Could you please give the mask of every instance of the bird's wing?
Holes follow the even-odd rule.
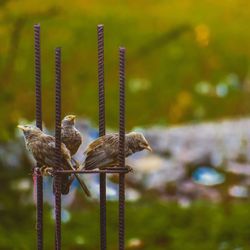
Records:
[[[54,140],[49,136],[41,135],[38,139],[32,140],[29,143],[29,147],[32,152],[34,156],[37,161],[38,162],[43,165],[46,164],[49,166],[53,166],[53,159],[51,159],[48,161],[48,155],[52,156],[50,157],[49,158],[54,158],[54,150],[50,143]]]
[[[118,139],[118,134],[108,134],[97,139],[97,140],[90,144],[86,151],[87,156],[85,162],[85,169],[91,169],[104,167],[109,165],[115,161],[117,157],[118,151],[118,146],[119,142]]]
[[[116,133],[112,134],[108,134],[100,137],[88,145],[87,149],[85,150],[85,154],[87,155],[93,151],[97,150],[102,147],[103,147],[103,145],[107,144],[107,143],[112,145],[113,144],[117,142],[118,140],[118,134]]]
[[[80,145],[81,147],[82,141],[82,137],[81,133],[77,130],[76,130],[75,134],[76,132],[76,138],[75,136],[76,140],[76,143],[79,149]]]
[[[61,143],[61,149],[62,157],[66,159],[71,159],[70,151],[68,150],[64,143]]]
[[[56,159],[56,145],[54,136],[44,135],[41,139],[43,146],[42,144],[40,149],[45,157],[44,162],[49,165],[47,166],[51,166],[55,167]],[[70,169],[70,167],[68,161],[69,160],[71,159],[70,153],[66,147],[62,142],[61,145],[61,149],[62,163],[62,167],[65,169]]]
[[[94,150],[95,150],[103,144],[104,136],[100,137],[88,145],[87,149],[85,150],[84,154],[88,155],[90,153]]]
[[[72,155],[74,155],[76,153],[80,146],[82,142],[82,137],[80,132],[73,126],[62,127],[61,136],[62,141],[66,146]]]
[[[97,168],[101,168],[109,165],[113,162],[111,158],[107,157],[106,153],[104,151],[98,150],[99,151],[95,151],[91,154],[86,157],[85,163],[84,165],[85,169],[90,170]]]

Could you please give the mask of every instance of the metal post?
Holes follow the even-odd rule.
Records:
[[[122,48],[119,48],[119,86],[120,84],[119,93],[119,147],[119,167],[125,167],[125,48],[120,47]],[[125,246],[125,174],[120,172],[119,177],[119,250],[124,250]]]
[[[100,24],[100,25],[97,26],[98,46],[98,82],[99,104],[99,136],[101,136],[105,135],[105,99],[104,78],[104,26]],[[100,249],[102,250],[106,250],[106,173],[100,173]]]
[[[56,48],[55,51],[55,113],[56,111],[55,120],[55,124],[56,156],[56,168],[60,170],[61,162],[61,48]],[[61,175],[57,172],[54,177],[55,179],[55,210],[56,226],[55,245],[55,249],[57,250],[61,250]]]
[[[35,81],[36,103],[36,126],[42,130],[42,104],[41,83],[41,63],[40,42],[40,26],[41,25],[38,24],[34,25],[34,41],[35,63]],[[37,238],[37,248],[38,250],[42,250],[43,248],[43,178],[41,175],[39,170],[41,166],[40,167],[37,163],[36,170],[35,172],[34,172],[36,180],[36,189],[37,209],[36,217],[37,224],[36,222]]]
[[[125,168],[125,48],[119,48],[119,80],[120,88],[119,97],[120,101],[119,112],[119,168],[114,169],[96,170],[82,170],[74,171],[83,174],[100,173],[100,246],[101,250],[106,250],[106,173],[119,173],[119,250],[124,250],[125,246],[125,174],[129,172],[129,170]],[[71,170],[62,171],[61,166],[61,48],[56,48],[55,51],[55,138],[56,154],[55,189],[55,216],[56,220],[55,231],[55,250],[61,250],[61,175],[75,172]],[[104,77],[104,29],[103,25],[98,25],[97,29],[98,39],[98,71],[99,115],[99,136],[105,135],[105,100]],[[42,115],[41,80],[40,40],[40,25],[34,25],[35,49],[35,71],[36,93],[36,125],[42,130]],[[37,250],[43,250],[43,180],[39,170],[38,164],[35,172],[37,183]]]

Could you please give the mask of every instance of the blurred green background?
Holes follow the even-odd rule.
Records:
[[[105,24],[105,74],[107,106],[106,110],[108,127],[116,129],[118,122],[118,48],[121,44],[127,48],[127,109],[126,128],[130,129],[137,126],[150,127],[154,125],[168,126],[190,122],[196,122],[226,118],[238,118],[249,115],[250,69],[250,38],[249,17],[250,2],[246,0],[225,0],[219,1],[211,0],[197,1],[193,0],[125,1],[84,1],[80,0],[68,1],[1,0],[0,5],[0,87],[0,138],[3,149],[14,137],[17,123],[22,119],[33,120],[35,111],[34,100],[34,67],[33,24],[41,23],[43,110],[43,120],[48,127],[53,127],[54,120],[54,47],[62,46],[63,114],[74,113],[81,117],[87,117],[96,125],[98,116],[97,95],[97,53],[96,26],[100,23]],[[200,249],[237,250],[250,249],[250,214],[248,202],[243,202],[212,204],[208,202],[196,202],[186,209],[172,203],[167,203],[151,194],[145,194],[144,199],[127,205],[127,249],[164,249],[175,250],[180,249],[191,250]],[[0,218],[0,249],[35,249],[35,210],[33,205],[25,205],[19,192],[10,185],[13,180],[28,176],[27,166],[14,170],[0,166],[1,189]],[[83,202],[80,197],[72,209],[72,222],[63,226],[64,249],[98,249],[98,202]],[[116,249],[117,204],[113,201],[109,206],[109,249]],[[49,215],[49,209],[45,209],[46,221],[46,249],[52,249],[53,241],[53,223]]]
[[[127,48],[127,128],[140,125],[166,124],[179,123],[188,121],[237,116],[248,114],[249,72],[250,40],[249,25],[249,1],[195,1],[189,0],[175,1],[27,1],[1,0],[0,13],[1,26],[0,31],[1,55],[0,62],[1,78],[0,109],[2,121],[0,125],[0,138],[9,139],[18,120],[24,117],[31,120],[34,118],[34,107],[33,24],[40,22],[42,39],[42,70],[44,121],[52,126],[54,117],[50,115],[53,110],[54,84],[54,47],[62,46],[63,60],[63,113],[73,112],[82,116],[86,116],[95,121],[97,120],[97,59],[96,24],[105,23],[105,78],[107,86],[107,122],[110,127],[117,127],[118,46],[122,45]],[[216,91],[223,91],[218,96]],[[228,91],[224,96],[225,87]]]

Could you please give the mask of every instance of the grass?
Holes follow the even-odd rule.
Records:
[[[227,250],[250,249],[250,217],[249,202],[243,203],[213,204],[202,202],[196,202],[188,208],[182,208],[178,205],[173,203],[167,203],[149,199],[138,202],[126,204],[126,243],[127,249],[163,250],[179,250],[183,249],[188,250],[211,250],[215,249],[222,250]],[[63,249],[72,250],[84,249],[93,250],[99,249],[99,207],[97,203],[83,203],[73,207],[70,211],[72,212],[70,222],[62,225],[62,241]],[[35,211],[34,207],[16,207],[14,210],[2,213],[3,217],[0,227],[0,249],[26,250],[31,249],[35,249]],[[115,202],[110,202],[107,209],[108,245],[108,249],[117,249],[117,238],[118,234],[117,227],[118,223],[117,218],[118,211],[117,210],[118,204]],[[51,217],[51,211],[49,207],[45,207],[45,236],[44,249],[53,249],[54,237],[54,223]],[[130,243],[133,238],[140,239],[141,245],[133,248]]]

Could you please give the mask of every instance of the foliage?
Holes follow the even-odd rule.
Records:
[[[126,209],[127,226],[126,241],[127,249],[163,250],[164,249],[177,250],[181,249],[190,250],[202,249],[203,250],[217,249],[224,250],[242,249],[246,250],[249,249],[250,224],[248,219],[250,215],[249,207],[249,203],[243,203],[220,205],[197,202],[187,208],[182,208],[176,204],[170,204],[151,199],[127,204]],[[99,248],[98,205],[86,203],[79,205],[78,203],[78,208],[71,208],[72,214],[72,220],[67,224],[63,224],[62,229],[63,248],[68,250],[85,249],[95,250]],[[2,222],[0,228],[0,249],[26,250],[31,249],[35,249],[35,224],[34,226],[35,210],[31,207],[18,207],[20,208],[11,210],[12,216]],[[118,204],[114,202],[108,203],[108,243],[109,249],[117,250],[117,212]],[[46,206],[45,213],[45,249],[52,249],[54,241],[54,223],[51,217],[50,210]],[[141,240],[141,248],[135,248],[129,247],[129,242],[134,238]]]
[[[53,53],[56,46],[62,46],[63,52],[63,113],[75,113],[97,121],[96,56],[96,24],[105,23],[105,63],[107,90],[107,116],[108,126],[117,127],[118,77],[118,68],[117,49],[119,45],[127,46],[127,115],[127,128],[139,125],[163,124],[247,114],[249,86],[249,12],[250,2],[245,0],[233,1],[223,1],[207,0],[199,2],[194,0],[178,1],[107,1],[59,1],[55,0],[35,1],[28,0],[20,1],[5,0],[0,2],[0,46],[1,50],[0,67],[1,80],[0,103],[0,139],[7,139],[11,136],[13,129],[20,118],[34,120],[33,24],[40,22],[42,26],[42,69],[44,120],[49,125],[53,124],[52,112],[54,91]]]

